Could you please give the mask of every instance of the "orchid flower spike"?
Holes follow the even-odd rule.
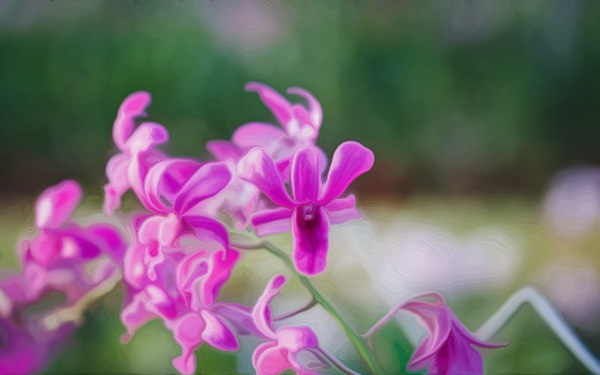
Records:
[[[307,369],[300,364],[296,357],[299,351],[318,347],[318,341],[312,330],[308,327],[286,327],[274,329],[272,323],[272,311],[270,305],[271,301],[277,294],[286,281],[284,274],[278,274],[271,279],[262,295],[258,299],[252,311],[252,317],[256,328],[270,340],[258,346],[253,355],[253,363],[258,375],[275,375],[289,369],[293,370],[299,375],[316,375],[318,374]]]
[[[492,348],[502,347],[508,344],[491,344],[482,342],[476,338],[464,327],[451,310],[444,302],[443,297],[438,293],[434,292],[416,298],[404,304],[401,308],[415,314],[417,318],[427,329],[428,335],[415,352],[407,367],[408,371],[419,371],[427,368],[428,374],[445,375],[470,375],[483,374],[483,366],[481,356],[475,347]],[[429,298],[433,301],[425,301]]]
[[[357,142],[349,141],[341,144],[335,151],[326,182],[322,182],[319,152],[311,147],[297,151],[293,158],[290,174],[292,197],[286,190],[283,179],[273,161],[265,151],[259,148],[254,149],[240,162],[241,178],[254,183],[278,208],[261,210],[252,216],[251,221],[256,233],[260,236],[292,230],[294,259],[297,270],[305,275],[315,275],[323,272],[326,267],[327,254],[329,245],[329,224],[339,224],[361,216],[355,207],[355,198],[353,194],[345,198],[340,198],[355,179],[371,169],[374,162],[373,152]]]

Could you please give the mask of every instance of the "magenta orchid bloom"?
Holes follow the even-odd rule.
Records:
[[[0,288],[6,295],[12,304],[26,303],[37,301],[43,293],[49,290],[59,291],[66,296],[68,304],[73,303],[88,290],[120,271],[120,267],[126,246],[118,230],[107,224],[96,223],[86,228],[81,227],[69,220],[82,198],[82,189],[75,181],[67,180],[44,191],[36,202],[35,209],[35,221],[40,233],[31,240],[24,240],[20,247],[20,255],[23,266],[22,275],[11,276],[0,282]]]
[[[280,274],[273,277],[270,281],[262,295],[258,299],[252,311],[252,316],[255,325],[260,332],[270,340],[258,346],[254,352],[253,357],[253,363],[258,375],[275,375],[288,369],[293,369],[298,375],[316,375],[318,374],[305,368],[297,361],[296,356],[302,349],[318,348],[318,342],[316,337],[312,330],[308,327],[286,327],[277,329],[273,329],[272,322],[272,314],[270,306],[270,302],[279,292],[286,280],[284,275]]]
[[[291,226],[294,245],[294,261],[298,271],[308,275],[314,275],[323,272],[326,266],[327,253],[329,245],[329,224],[339,224],[360,216],[355,207],[355,197],[351,195],[345,198],[340,198],[350,184],[359,176],[370,170],[374,161],[373,153],[359,143],[351,141],[341,144],[335,151],[326,183],[322,183],[319,153],[313,148],[306,148],[298,151],[294,156],[290,172],[292,197],[288,194],[284,185],[284,180],[269,156],[264,150],[257,148],[250,152],[241,162],[241,168],[244,173],[241,177],[255,184],[278,208],[259,211],[251,217],[251,223],[259,236],[289,231]]]
[[[267,86],[257,83],[250,83],[246,86],[246,90],[257,91],[265,104],[274,114],[284,129],[266,123],[254,122],[243,125],[234,132],[231,141],[216,140],[207,142],[207,149],[219,160],[227,162],[234,176],[238,174],[238,161],[254,148],[258,147],[264,150],[274,161],[283,176],[287,180],[292,157],[296,150],[307,147],[314,147],[319,150],[319,155],[322,160],[321,165],[325,165],[327,160],[324,152],[315,146],[315,143],[322,120],[322,110],[318,101],[309,93],[305,90],[300,88],[289,88],[287,93],[299,95],[308,101],[308,108],[298,104],[293,105],[275,91]],[[244,230],[248,224],[248,220],[252,213],[260,209],[264,208],[260,199],[260,192],[251,184],[235,177],[232,183],[213,203],[208,209],[213,212],[223,208],[234,217],[237,230]]]
[[[143,189],[143,182],[150,167],[166,157],[162,152],[155,150],[154,146],[168,142],[168,132],[162,125],[149,122],[142,123],[134,130],[136,118],[146,117],[145,108],[150,104],[151,98],[149,93],[141,91],[128,96],[121,105],[113,127],[113,139],[117,147],[121,152],[110,159],[106,168],[106,172],[109,182],[104,188],[105,192],[104,211],[107,215],[111,215],[121,204],[121,197],[128,189],[132,188],[145,205]]]
[[[120,276],[120,268],[126,245],[117,229],[107,224],[97,223],[84,228],[72,222],[71,217],[82,197],[82,189],[75,181],[67,180],[45,190],[35,203],[35,224],[40,232],[33,238],[22,242],[20,248],[20,258],[23,268],[22,273],[4,278],[0,283],[0,373],[15,374],[25,374],[40,370],[50,355],[73,329],[73,323],[79,320],[83,311],[74,310],[69,319],[51,319],[60,308],[70,309],[85,297],[87,293],[107,280]],[[66,301],[48,311],[30,308],[51,292],[58,292],[64,295]]]
[[[402,308],[416,315],[418,319],[427,329],[429,334],[417,349],[407,367],[408,371],[419,371],[427,368],[428,374],[451,375],[468,375],[483,374],[483,366],[481,356],[474,347],[493,348],[504,346],[507,344],[491,344],[482,342],[473,336],[462,324],[444,302],[443,297],[435,292],[407,302]],[[433,302],[422,301],[423,298],[432,298]]]

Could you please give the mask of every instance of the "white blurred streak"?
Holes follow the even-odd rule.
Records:
[[[600,309],[600,281],[590,259],[584,259],[580,255],[568,257],[563,256],[556,259],[544,267],[535,280],[546,289],[549,297],[561,312],[565,314],[567,318],[575,324],[591,329],[597,329],[598,317],[597,313]]]
[[[544,222],[551,233],[559,237],[570,238],[575,238],[583,236],[598,228],[600,220],[600,168],[592,167],[575,167],[562,172],[555,177],[544,200],[543,207]]]
[[[381,233],[380,246],[387,251],[378,257],[379,263],[374,266],[380,271],[374,273],[387,298],[394,301],[412,294],[432,290],[438,290],[444,294],[463,294],[485,290],[500,289],[514,277],[519,268],[524,242],[516,236],[499,228],[480,228],[466,235],[458,236],[443,228],[430,224],[413,224],[409,221],[395,221],[386,231]]]
[[[549,326],[560,339],[563,343],[574,355],[591,373],[600,374],[600,363],[580,340],[570,326],[563,318],[546,297],[531,286],[521,289],[510,297],[474,334],[479,339],[483,341],[487,341],[505,325],[513,316],[521,306],[528,303]]]

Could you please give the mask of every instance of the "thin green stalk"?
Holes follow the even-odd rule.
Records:
[[[366,365],[371,374],[381,374],[382,372],[366,344],[352,329],[342,318],[328,300],[322,296],[308,278],[298,273],[291,259],[280,248],[268,241],[263,241],[262,245],[267,250],[284,261],[285,264],[295,273],[306,288],[311,292],[315,299],[333,318],[341,327],[356,349]]]

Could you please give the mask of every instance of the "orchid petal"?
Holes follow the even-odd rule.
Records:
[[[323,272],[326,267],[329,242],[329,224],[327,216],[322,207],[311,205],[298,206],[294,211],[292,218],[292,233],[294,245],[294,262],[298,271],[307,275],[314,275]]]
[[[270,347],[263,347],[262,345],[256,350],[261,349],[259,355],[256,355],[256,359],[254,363],[255,368],[257,371],[257,375],[276,375],[287,369],[292,368],[292,365],[288,357],[289,351],[285,348],[276,346]]]
[[[307,91],[301,88],[297,87],[292,87],[287,90],[288,93],[298,95],[303,97],[307,100],[308,104],[308,113],[304,112],[309,116],[307,118],[303,113],[299,119],[305,123],[310,125],[314,128],[315,132],[315,136],[317,135],[322,122],[323,116],[322,108],[320,104],[314,96]],[[296,115],[299,115],[298,111]]]
[[[240,162],[238,167],[241,179],[245,180],[254,184],[276,204],[285,207],[293,207],[294,204],[285,190],[283,181],[272,159],[267,155],[265,151],[259,148],[255,148],[246,155]]]
[[[131,135],[125,143],[125,146],[131,154],[139,153],[150,149],[157,145],[162,144],[167,142],[169,138],[168,131],[162,125],[151,122],[145,122],[140,125]]]
[[[305,348],[314,348],[318,346],[318,341],[312,330],[308,327],[286,327],[279,329],[276,333],[276,335],[278,346],[287,348],[291,353],[296,353]]]
[[[349,220],[353,219],[357,219],[361,217],[359,212],[355,206],[355,195],[349,195],[348,197],[336,199],[324,207],[326,212],[329,219],[330,224],[341,224]]]
[[[276,233],[284,233],[289,231],[290,229],[291,218],[293,211],[288,208],[274,208],[276,209],[262,210],[251,216],[251,222],[258,236],[264,236]]]
[[[236,351],[239,347],[236,337],[226,325],[216,316],[206,310],[202,310],[201,315],[207,325],[202,333],[202,339],[212,346],[220,350],[227,351]]]
[[[273,277],[269,282],[263,293],[258,299],[252,311],[252,317],[256,326],[262,334],[269,338],[275,339],[276,337],[271,323],[272,313],[270,305],[272,299],[278,294],[280,289],[286,281],[285,275],[279,274]]]
[[[125,154],[119,154],[112,157],[107,164],[106,169],[106,174],[109,182],[104,187],[105,194],[103,211],[107,216],[111,216],[114,212],[121,204],[121,197],[130,187],[128,176],[129,163],[130,163],[129,155]]]
[[[225,188],[229,183],[231,179],[231,174],[227,165],[220,163],[212,162],[203,164],[185,183],[181,188],[174,202],[174,210],[179,213],[183,214],[200,202],[215,195]]]
[[[146,267],[144,261],[146,246],[145,244],[136,243],[131,245],[124,255],[123,273],[125,282],[137,289],[142,289],[145,284],[146,278]]]
[[[235,328],[239,335],[255,335],[253,336],[268,338],[263,336],[263,335],[256,327],[252,317],[252,309],[246,306],[233,303],[226,303],[220,302],[215,304],[211,307],[211,311],[230,322]]]
[[[359,143],[353,141],[349,141],[341,144],[334,153],[326,184],[319,201],[324,205],[341,196],[352,182],[359,176],[367,172],[372,168],[374,161],[374,156],[373,152]]]
[[[243,149],[250,149],[256,147],[263,147],[268,149],[275,143],[281,139],[287,137],[286,133],[281,129],[269,124],[257,122],[253,122],[241,126],[235,131],[232,137],[232,142]]]
[[[118,148],[123,151],[126,149],[125,143],[131,134],[135,126],[135,119],[137,118],[146,116],[145,110],[151,101],[151,97],[149,93],[144,91],[140,91],[129,95],[125,98],[120,107],[115,121],[113,127],[113,139]]]
[[[243,155],[237,146],[231,142],[223,140],[213,140],[206,143],[206,149],[218,160],[225,161],[223,160],[232,159],[237,160]]]
[[[194,352],[200,345],[202,341],[202,332],[206,326],[205,322],[195,313],[189,313],[181,318],[176,324],[174,332],[175,341],[181,346],[182,352],[181,356],[175,358],[172,363],[177,370],[183,374],[191,374],[195,373],[196,367],[196,359]]]
[[[200,299],[203,306],[210,306],[215,303],[215,300],[221,288],[230,277],[234,267],[239,258],[239,253],[234,250],[214,252],[211,256],[212,266],[211,272],[206,277],[202,279],[201,284]]]
[[[256,91],[265,105],[271,110],[276,118],[283,127],[287,129],[287,125],[292,118],[291,104],[282,96],[270,87],[256,82],[251,82],[246,85],[246,91]]]
[[[40,196],[36,202],[35,206],[36,226],[38,229],[47,228],[57,228],[70,219],[71,216],[81,200],[83,192],[79,184],[72,180],[67,180],[45,190]]]
[[[201,165],[198,161],[190,159],[170,158],[157,163],[150,168],[144,180],[144,190],[146,198],[147,208],[158,213],[165,213],[173,210],[176,198],[183,186],[200,167]]]
[[[184,216],[183,219],[191,228],[194,232],[197,238],[203,241],[210,241],[219,244],[223,250],[229,250],[229,235],[225,226],[215,219],[203,216]]]
[[[316,201],[319,195],[319,190],[321,183],[319,161],[320,163],[319,155],[317,151],[311,148],[306,148],[297,152],[294,156],[291,168],[292,174],[292,178],[291,178],[293,194],[295,201],[299,203],[304,203],[308,201]]]

